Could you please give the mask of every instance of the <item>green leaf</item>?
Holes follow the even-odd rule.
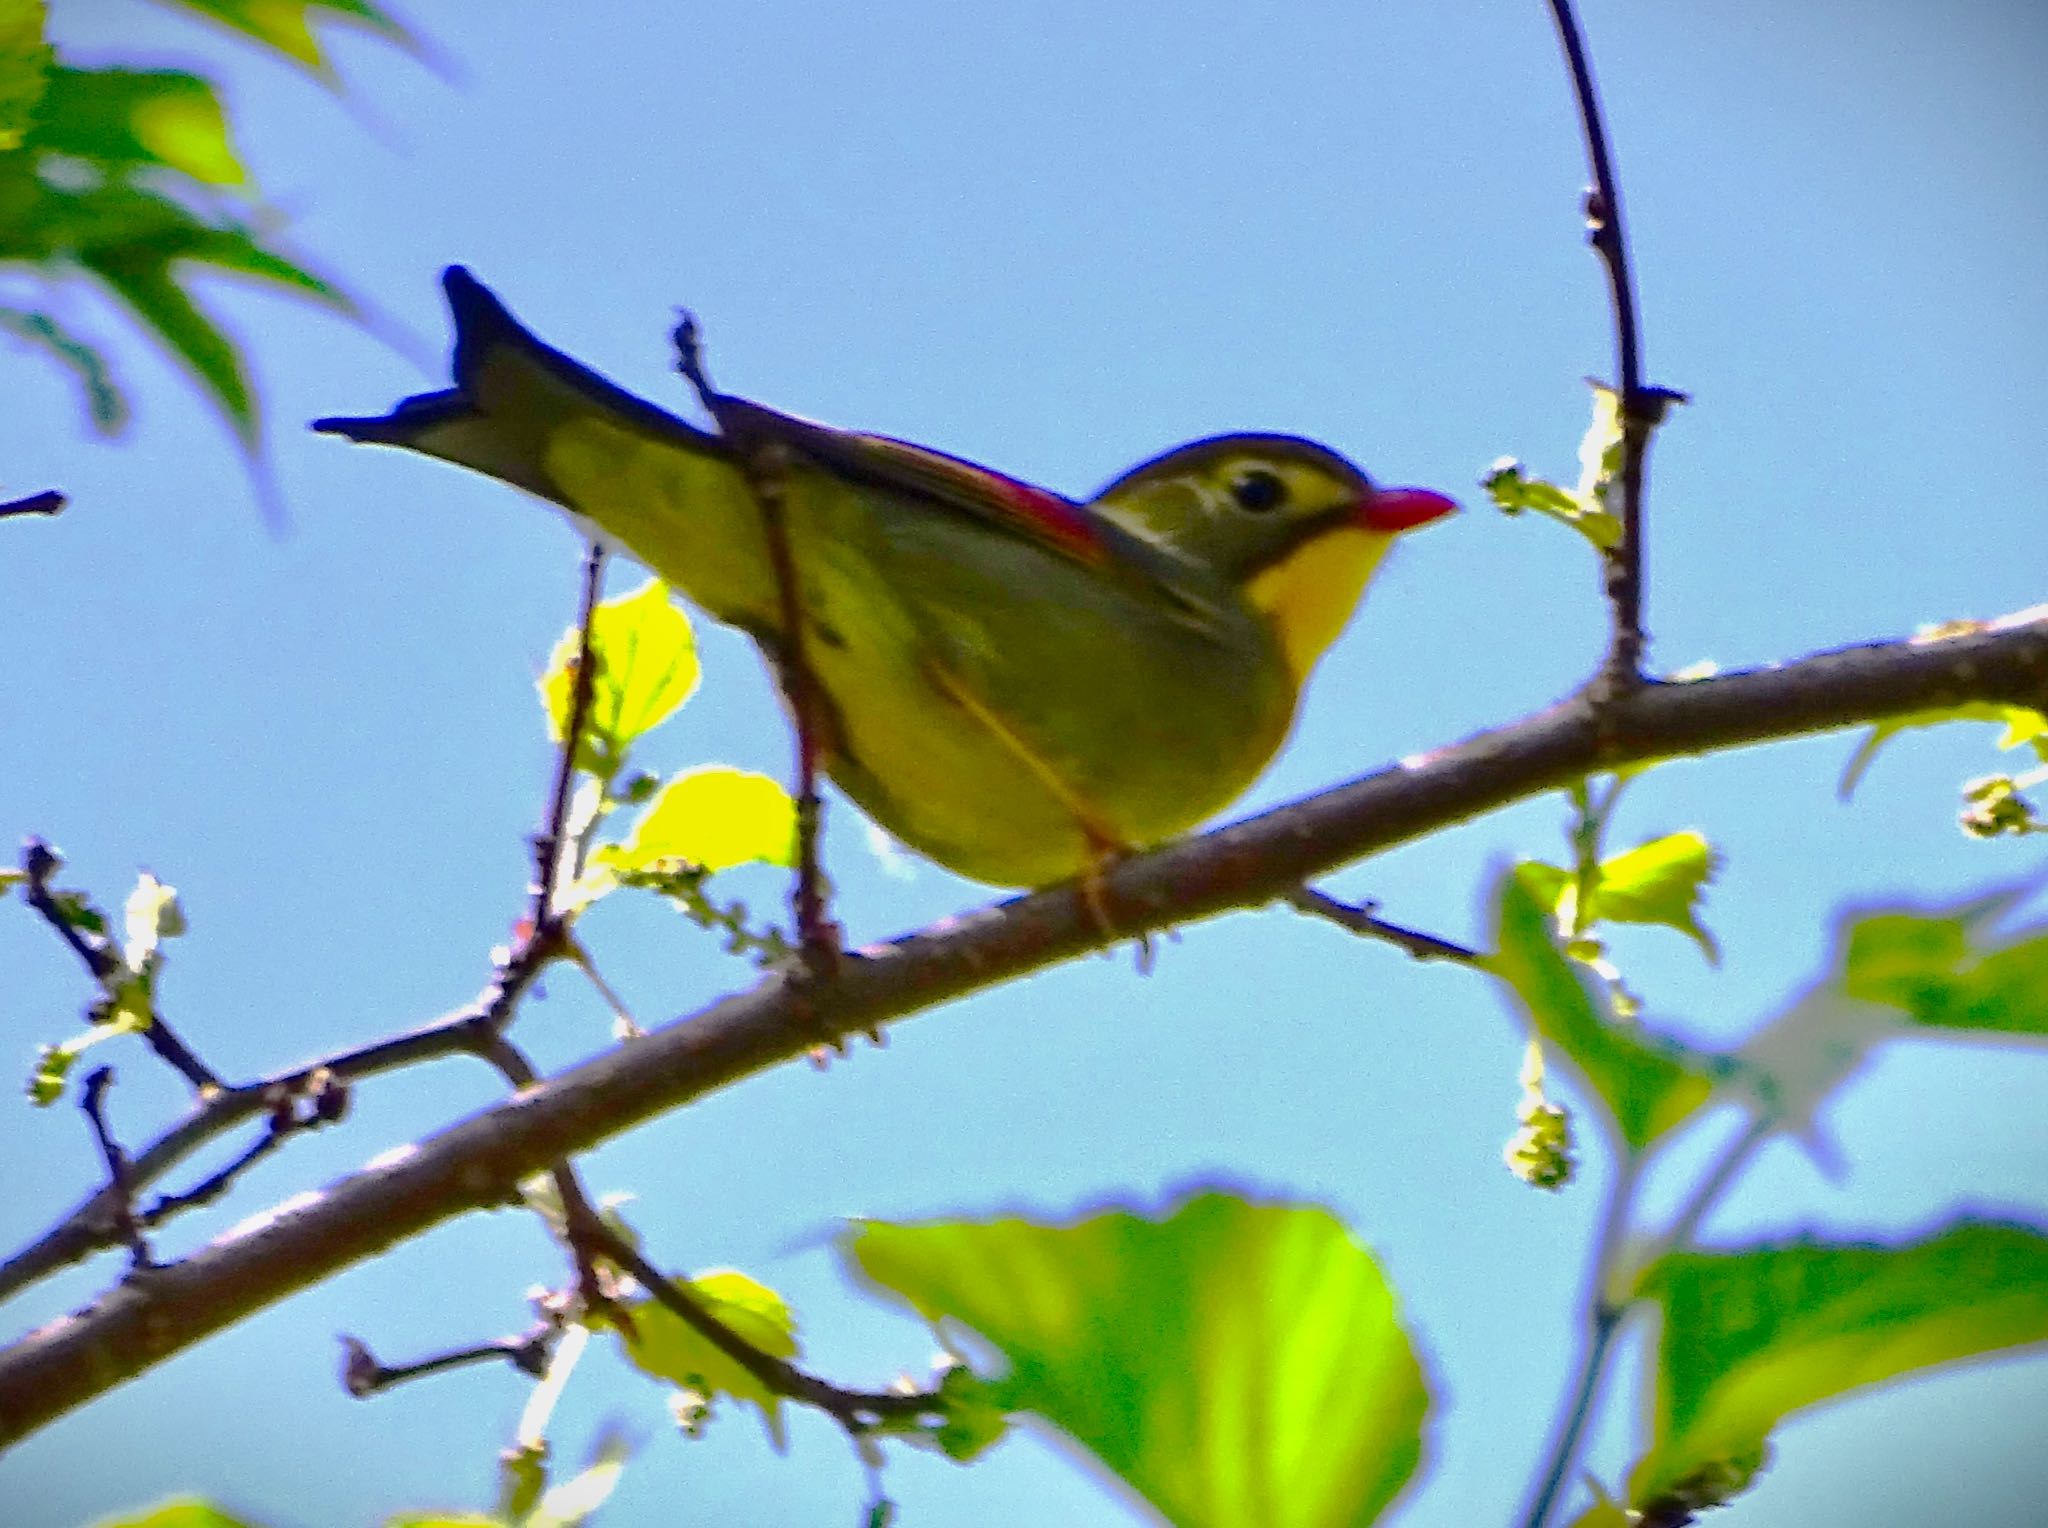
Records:
[[[1719,964],[1719,946],[1698,919],[1697,907],[1705,887],[1719,868],[1719,855],[1700,832],[1687,830],[1670,834],[1601,860],[1586,928],[1603,921],[1672,927],[1694,939],[1712,963]],[[1560,927],[1576,923],[1577,879],[1569,870],[1533,860],[1517,867],[1523,883]]]
[[[701,675],[692,630],[686,615],[670,600],[666,584],[652,579],[636,591],[601,602],[593,619],[591,645],[595,671],[592,700],[577,752],[577,766],[607,781],[622,767],[631,744],[666,719],[694,693]],[[581,633],[573,627],[558,641],[539,686],[554,742],[565,736],[573,697]]]
[[[277,53],[331,86],[336,79],[331,63],[315,29],[316,25],[340,21],[371,31],[400,46],[414,47],[411,35],[384,10],[363,0],[158,0],[169,7],[189,11],[225,27]]]
[[[696,867],[711,873],[754,861],[787,867],[795,864],[796,807],[781,784],[764,775],[725,766],[705,766],[679,774],[660,788],[622,843],[603,845],[594,856],[595,864],[621,871],[648,871],[670,866]]]
[[[1669,926],[1695,939],[1711,962],[1719,962],[1718,946],[1698,920],[1697,905],[1718,866],[1718,855],[1703,835],[1690,829],[1659,838],[1602,861],[1594,911],[1597,920]]]
[[[1761,1459],[1769,1433],[1783,1417],[1832,1397],[1933,1366],[2048,1340],[2048,1235],[2031,1226],[1963,1220],[1924,1238],[1898,1244],[1797,1242],[1672,1255],[1652,1269],[1643,1291],[1664,1309],[1658,1356],[1654,1444],[1630,1477],[1630,1501],[1637,1504],[1663,1496],[1684,1481],[1719,1475],[1735,1486]]]
[[[1844,801],[1851,797],[1881,748],[1902,732],[1964,721],[1995,723],[2006,729],[1996,744],[2002,750],[2030,745],[2043,762],[2048,764],[2048,713],[2028,707],[1985,702],[1971,702],[1949,707],[1915,712],[1876,724],[1864,737],[1850,757],[1838,786],[1838,794]]]
[[[11,0],[0,13],[0,153],[20,147],[37,115],[38,104],[44,95],[54,55],[44,36],[46,8],[42,0]]]
[[[149,988],[146,976],[126,975],[108,983],[109,1002],[103,1020],[58,1045],[41,1045],[25,1091],[37,1107],[45,1107],[61,1099],[68,1076],[85,1053],[95,1046],[128,1034],[141,1033],[150,1027]]]
[[[211,84],[197,75],[174,70],[96,69],[61,68],[53,71],[30,145],[38,151],[73,155],[117,176],[140,167],[165,167],[207,185],[238,186],[249,178],[232,147],[224,112]]]
[[[944,1420],[928,1435],[933,1445],[957,1463],[969,1463],[1007,1437],[1010,1422],[999,1390],[980,1378],[965,1364],[955,1364],[943,1372],[936,1387]]]
[[[1621,523],[1615,516],[1554,483],[1528,475],[1520,463],[1504,458],[1482,480],[1482,485],[1499,509],[1509,516],[1529,511],[1546,515],[1580,532],[1595,546],[1605,551],[1620,543]]]
[[[785,1446],[780,1398],[666,1307],[648,1296],[629,1305],[634,1331],[619,1334],[629,1359],[643,1371],[679,1387],[714,1394],[724,1394],[759,1408],[777,1448]],[[759,1350],[777,1358],[793,1359],[799,1351],[793,1315],[779,1293],[737,1271],[720,1270],[675,1282],[724,1325]]]
[[[1551,915],[1517,870],[1502,875],[1496,893],[1497,951],[1485,960],[1485,967],[1504,982],[1536,1034],[1555,1048],[1560,1062],[1605,1110],[1631,1152],[1639,1152],[1691,1115],[1709,1097],[1718,1060],[1652,1035],[1637,1026],[1620,1026],[1603,1016],[1576,968],[1559,949],[1553,936]]]
[[[91,345],[72,336],[47,313],[0,305],[0,328],[46,351],[74,376],[84,396],[93,428],[101,434],[113,434],[126,424],[129,408],[102,354]]]
[[[200,383],[203,391],[220,407],[246,449],[253,449],[257,431],[255,407],[236,347],[170,277],[168,261],[143,246],[92,250],[80,258],[82,263],[128,305],[136,317]]]
[[[138,1513],[121,1515],[100,1520],[94,1528],[258,1528],[252,1521],[231,1514],[199,1498],[177,1498]]]
[[[957,1321],[993,1345],[1011,1365],[994,1390],[1009,1409],[1032,1412],[1061,1429],[1175,1524],[1323,1528],[1371,1523],[1393,1501],[1417,1468],[1428,1396],[1420,1365],[1377,1263],[1328,1210],[1313,1206],[1250,1203],[1220,1192],[1191,1196],[1162,1220],[1115,1208],[1063,1226],[1018,1219],[900,1225],[864,1222],[843,1238],[842,1252],[863,1276],[931,1321]]]
[[[90,935],[105,936],[110,928],[106,917],[90,900],[85,893],[73,890],[56,890],[51,893],[50,904],[67,927]]]
[[[1991,935],[1991,924],[2013,904],[2011,896],[1995,896],[1945,910],[1885,909],[1865,913],[1848,922],[1842,941],[1840,988],[1849,997],[1905,1010],[1915,1023],[1926,1027],[2022,1035],[2048,1035],[2048,923],[2030,925],[2001,938]]]

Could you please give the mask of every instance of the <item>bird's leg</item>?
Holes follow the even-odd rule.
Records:
[[[1110,870],[1131,852],[1130,847],[1102,833],[1084,820],[1082,825],[1087,847],[1087,863],[1077,885],[1083,905],[1107,946],[1113,946],[1122,937],[1112,918],[1107,898],[1106,877]],[[1149,975],[1154,963],[1154,948],[1149,932],[1140,932],[1136,937],[1138,974]]]
[[[1131,852],[1131,847],[1106,826],[1100,816],[1023,737],[975,693],[971,687],[943,663],[928,660],[926,672],[932,683],[990,732],[1070,814],[1083,839],[1085,864],[1077,886],[1084,906],[1107,946],[1122,938],[1110,915],[1104,879],[1109,869]],[[1139,934],[1138,938],[1140,972],[1148,972],[1153,958],[1149,934]]]
[[[715,390],[703,365],[700,335],[693,317],[683,313],[674,334],[679,368],[735,449],[741,469],[759,511],[778,600],[777,673],[796,731],[796,882],[791,899],[799,954],[810,974],[823,980],[835,975],[844,952],[842,928],[829,917],[817,853],[823,806],[818,786],[822,722],[815,683],[807,661],[801,590],[787,526],[788,448],[763,435],[737,401]]]

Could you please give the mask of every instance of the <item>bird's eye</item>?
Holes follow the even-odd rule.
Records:
[[[1281,506],[1288,496],[1285,482],[1275,473],[1265,468],[1253,468],[1245,472],[1233,483],[1231,491],[1236,503],[1245,510],[1258,513],[1268,512]]]

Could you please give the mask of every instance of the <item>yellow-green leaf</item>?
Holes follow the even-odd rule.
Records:
[[[212,86],[199,76],[176,70],[92,69],[59,68],[52,73],[32,142],[36,150],[73,155],[116,175],[145,165],[171,169],[209,185],[241,185],[248,177],[231,144],[226,118]]]
[[[1011,1365],[992,1390],[1009,1409],[1033,1413],[1060,1429],[1173,1523],[1194,1528],[1346,1528],[1373,1522],[1411,1479],[1420,1457],[1428,1394],[1422,1370],[1377,1263],[1327,1208],[1254,1202],[1204,1191],[1160,1217],[1113,1207],[1063,1225],[1017,1219],[901,1225],[862,1223],[846,1234],[841,1252],[863,1277],[931,1321],[956,1321],[993,1345]]]
[[[218,404],[246,449],[252,449],[257,435],[256,407],[237,348],[170,276],[170,261],[161,247],[138,243],[126,246],[97,248],[81,252],[80,263],[106,284],[179,362],[201,383],[203,391]]]
[[[101,1519],[94,1528],[258,1528],[253,1522],[233,1515],[199,1498],[177,1498],[141,1512]]]
[[[1919,1025],[1934,1028],[2039,1036],[2048,1035],[2048,924],[2035,924],[1999,937],[1991,931],[1998,916],[2012,907],[2014,896],[1998,895],[1947,909],[1894,908],[1868,911],[1849,922],[1842,941],[1840,988],[1847,996],[1904,1010]]]
[[[1638,1152],[1691,1115],[1709,1096],[1719,1061],[1636,1027],[1616,1024],[1601,1012],[1576,968],[1556,945],[1550,912],[1514,870],[1502,875],[1496,889],[1497,948],[1484,966],[1503,981],[1537,1035],[1554,1046],[1555,1063],[1574,1074],[1581,1086],[1603,1106],[1630,1150]]]
[[[1987,702],[1974,702],[1916,712],[1876,724],[1864,737],[1849,759],[1837,788],[1841,799],[1849,800],[1881,748],[1902,732],[1963,721],[1988,722],[2005,728],[1996,745],[2003,750],[2029,745],[2048,763],[2048,714],[2036,708]]]
[[[594,857],[598,865],[620,871],[638,871],[679,864],[714,872],[754,861],[790,867],[795,862],[796,805],[782,785],[767,776],[724,766],[704,766],[675,776],[658,790],[623,843],[603,846]]]
[[[1710,961],[1719,963],[1718,945],[1698,919],[1698,905],[1705,887],[1719,868],[1719,855],[1701,833],[1689,829],[1652,840],[1600,862],[1587,918],[1577,919],[1578,878],[1566,869],[1540,862],[1524,862],[1516,868],[1522,882],[1561,927],[1583,926],[1588,929],[1602,921],[1670,926],[1696,940]]]
[[[634,1332],[618,1334],[630,1361],[647,1373],[682,1388],[727,1395],[758,1407],[778,1448],[784,1443],[780,1398],[668,1308],[649,1297],[630,1303]],[[737,1271],[718,1270],[675,1283],[725,1326],[759,1350],[775,1358],[792,1359],[799,1353],[794,1317],[779,1293]]]
[[[1737,1489],[1762,1458],[1769,1434],[1781,1419],[1817,1402],[1927,1368],[2048,1340],[2048,1236],[2035,1226],[1963,1220],[1925,1237],[1896,1244],[1799,1242],[1669,1256],[1649,1273],[1643,1292],[1664,1310],[1657,1362],[1654,1443],[1630,1476],[1630,1503],[1640,1505],[1701,1479]]]
[[[591,705],[578,746],[577,765],[607,781],[618,772],[632,743],[666,719],[693,694],[701,675],[689,618],[670,600],[666,584],[651,580],[633,592],[600,602],[592,622],[591,651],[595,665]],[[539,684],[553,740],[560,743],[566,731],[574,690],[581,633],[572,627],[557,644]]]
[[[0,7],[0,153],[20,146],[27,134],[45,91],[53,54],[44,36],[46,8],[42,0],[9,0]]]
[[[414,46],[408,32],[385,11],[363,0],[159,0],[166,5],[200,15],[282,55],[330,85],[335,75],[315,26],[338,21],[351,24],[376,33],[401,46]]]
[[[1703,834],[1687,829],[1653,840],[1601,861],[1594,910],[1597,920],[1669,926],[1695,939],[1711,962],[1719,963],[1717,944],[1698,920],[1697,911],[1705,886],[1718,868],[1718,856]]]

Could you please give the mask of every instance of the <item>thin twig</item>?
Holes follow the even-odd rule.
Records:
[[[558,1326],[544,1321],[526,1334],[453,1350],[408,1364],[388,1365],[381,1363],[359,1339],[346,1335],[341,1338],[344,1354],[342,1373],[343,1388],[353,1397],[366,1398],[407,1381],[469,1365],[503,1360],[536,1379],[545,1374],[549,1350],[560,1334]]]
[[[1672,1253],[1690,1250],[1699,1227],[1732,1184],[1737,1174],[1782,1125],[1780,1117],[1770,1108],[1758,1106],[1743,1129],[1726,1146],[1713,1165],[1676,1212],[1667,1230],[1657,1240],[1653,1250],[1645,1255],[1645,1266]]]
[[[534,839],[535,871],[528,937],[543,939],[558,921],[555,905],[567,852],[567,825],[574,795],[575,765],[578,746],[594,700],[596,669],[592,647],[594,624],[602,591],[605,551],[603,544],[592,540],[586,554],[581,588],[579,622],[580,642],[566,721],[544,826]]]
[[[663,1273],[626,1240],[601,1222],[589,1228],[596,1253],[632,1275],[657,1300],[774,1394],[825,1411],[850,1433],[866,1432],[887,1419],[938,1419],[944,1416],[944,1403],[930,1391],[860,1391],[843,1388],[756,1348],[704,1308],[677,1280]]]
[[[350,1095],[348,1085],[336,1078],[331,1070],[319,1069],[308,1075],[297,1087],[277,1087],[270,1089],[269,1124],[265,1132],[240,1155],[186,1191],[161,1196],[138,1217],[144,1226],[155,1227],[181,1213],[216,1201],[248,1170],[279,1148],[294,1135],[338,1122],[346,1114]]]
[[[1480,952],[1450,940],[1390,922],[1377,916],[1377,903],[1349,904],[1305,884],[1288,890],[1282,900],[1306,915],[1322,918],[1355,934],[1388,942],[1419,961],[1442,960],[1475,965],[1485,960]]]
[[[1649,438],[1673,394],[1643,386],[1637,306],[1629,260],[1620,186],[1614,168],[1590,64],[1570,0],[1547,0],[1569,65],[1594,185],[1584,202],[1589,239],[1606,272],[1615,321],[1618,371],[1617,394],[1622,434],[1622,536],[1606,558],[1607,586],[1614,628],[1605,678],[1610,693],[1642,684],[1644,579],[1643,492]]]
[[[59,513],[67,501],[61,492],[54,490],[46,490],[17,500],[0,503],[0,519],[33,515],[53,516]]]
[[[130,1182],[137,1191],[157,1181],[204,1146],[258,1114],[270,1112],[279,1093],[302,1094],[324,1073],[340,1085],[454,1056],[478,1056],[477,1030],[502,1030],[526,992],[553,960],[562,958],[567,943],[558,929],[553,940],[532,939],[500,970],[473,1003],[404,1032],[205,1097],[192,1112],[129,1161]],[[121,1240],[111,1188],[103,1188],[71,1211],[40,1238],[0,1265],[0,1302],[49,1275]],[[156,1206],[156,1225],[198,1201],[186,1194],[175,1204]]]
[[[826,1410],[851,1432],[863,1429],[885,1416],[916,1416],[936,1409],[931,1397],[899,1392],[868,1393],[847,1390],[816,1377],[754,1346],[687,1294],[601,1219],[567,1159],[549,1167],[564,1210],[565,1237],[573,1251],[581,1297],[586,1309],[596,1309],[631,1334],[631,1316],[611,1297],[597,1266],[600,1259],[628,1271],[656,1299],[775,1394]],[[482,1052],[517,1088],[530,1088],[541,1080],[525,1054],[501,1036],[492,1033]]]
[[[765,434],[746,409],[713,386],[704,363],[700,330],[693,316],[684,313],[674,333],[678,371],[689,382],[734,449],[760,516],[778,601],[778,639],[775,668],[790,709],[796,734],[796,881],[791,898],[800,951],[814,975],[831,975],[843,950],[841,932],[828,918],[818,858],[823,809],[819,785],[819,720],[816,688],[806,652],[806,619],[787,517],[787,480],[791,463],[787,448]]]
[[[119,983],[130,975],[111,937],[80,926],[49,884],[64,861],[46,841],[32,837],[25,841],[22,860],[25,899],[77,956],[111,1001]],[[219,1092],[226,1086],[164,1020],[152,1001],[147,1026],[142,1032],[146,1044],[203,1096]]]
[[[110,937],[83,926],[62,905],[49,883],[64,862],[54,849],[40,838],[32,837],[24,841],[21,864],[24,875],[23,894],[30,905],[72,950],[95,980],[104,986],[122,970],[122,963]]]
[[[126,1155],[115,1139],[105,1117],[104,1095],[113,1078],[113,1068],[102,1065],[86,1078],[82,1093],[81,1106],[90,1124],[108,1172],[109,1186],[116,1205],[116,1222],[120,1234],[130,1249],[132,1271],[153,1268],[154,1262],[133,1209],[133,1195]]]
[[[1628,1311],[1629,1301],[1613,1297],[1614,1271],[1624,1252],[1636,1187],[1640,1180],[1641,1158],[1631,1153],[1620,1156],[1616,1175],[1609,1188],[1590,1260],[1587,1301],[1588,1326],[1576,1371],[1552,1428],[1552,1443],[1522,1522],[1524,1528],[1543,1528],[1561,1485],[1575,1464],[1584,1429],[1590,1420],[1613,1345]],[[1609,1141],[1619,1151],[1619,1142]]]
[[[577,1293],[585,1311],[601,1312],[631,1331],[631,1319],[617,1304],[606,1287],[592,1249],[591,1231],[602,1223],[572,1164],[565,1157],[547,1169],[563,1207],[566,1237],[574,1265]],[[479,1055],[494,1065],[515,1089],[529,1089],[542,1080],[526,1055],[496,1030],[479,1031]]]

